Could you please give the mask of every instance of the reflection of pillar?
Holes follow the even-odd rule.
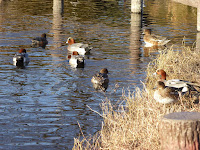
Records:
[[[130,42],[130,49],[131,57],[131,61],[133,64],[137,64],[139,60],[141,52],[140,51],[141,43],[140,39],[141,35],[140,33],[141,25],[141,14],[136,13],[132,13],[131,16],[131,27]]]
[[[0,8],[1,6],[0,11],[0,32],[4,31],[3,30],[3,26],[1,26],[2,24],[6,19],[5,15],[6,17],[5,13],[6,15],[5,10],[8,9],[6,5],[4,0],[0,0]]]
[[[53,25],[52,27],[54,35],[53,40],[56,45],[56,47],[60,47],[61,45],[61,41],[62,39],[61,35],[63,26],[62,28],[62,17],[64,5],[64,0],[53,0]]]

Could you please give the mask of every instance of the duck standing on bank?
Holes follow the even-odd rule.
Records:
[[[170,87],[166,87],[164,83],[165,82],[159,81],[157,83],[157,88],[154,93],[154,99],[158,102],[163,104],[167,104],[176,102],[178,99],[179,95],[178,91],[179,89],[174,88]]]
[[[69,63],[70,64],[72,68],[84,68],[85,62],[84,57],[80,55],[79,54],[77,51],[73,51],[72,55],[68,55]]]
[[[22,48],[23,49],[20,49],[18,53],[17,52],[13,58],[13,65],[18,67],[19,68],[23,68],[28,65],[29,61],[30,61],[27,52],[26,54],[26,50]]]
[[[42,37],[37,37],[33,39],[32,38],[32,43],[33,47],[40,47],[45,48],[48,43],[47,39],[46,38],[46,33],[44,33],[40,36]]]
[[[79,43],[75,43],[75,40],[71,37],[68,38],[66,43],[70,44],[68,46],[68,50],[72,52],[75,51],[76,51],[81,55],[85,55],[90,54],[91,49],[92,51],[92,47],[91,47],[87,44]]]
[[[143,40],[144,38],[145,45],[146,43],[145,47],[159,46],[163,46],[167,44],[170,40],[169,40],[165,37],[155,35],[151,34],[151,29],[144,29],[144,35],[145,33]]]
[[[108,70],[105,68],[104,68],[100,70],[100,72],[94,75],[91,80],[92,83],[94,88],[97,90],[102,90],[104,92],[106,91],[108,87],[109,79],[107,73],[108,75]]]

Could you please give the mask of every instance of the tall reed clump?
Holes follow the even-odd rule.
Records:
[[[137,149],[160,150],[160,140],[158,128],[162,116],[169,113],[173,112],[188,111],[195,111],[199,112],[200,110],[199,104],[195,104],[189,99],[185,101],[180,100],[178,103],[165,105],[156,102],[153,98],[153,89],[157,80],[155,76],[151,75],[158,69],[164,69],[168,74],[168,79],[177,78],[195,82],[199,82],[200,64],[199,58],[200,56],[200,51],[195,51],[191,48],[183,47],[181,51],[173,51],[173,48],[163,50],[157,57],[156,59],[149,63],[147,70],[147,76],[145,85],[143,89],[137,88],[133,93],[129,92],[128,97],[125,93],[121,96],[126,105],[118,105],[117,109],[110,101],[102,102],[102,107],[103,113],[102,115],[103,119],[102,128],[96,135],[91,138],[83,138],[83,140],[75,139],[74,145],[74,149],[107,149],[111,150],[120,149]]]

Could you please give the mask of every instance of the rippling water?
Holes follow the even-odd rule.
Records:
[[[96,111],[101,112],[100,104],[102,100],[109,99],[113,102],[120,101],[123,89],[127,91],[134,91],[136,86],[142,87],[140,81],[144,81],[145,77],[145,71],[148,63],[159,52],[144,49],[140,25],[134,23],[134,18],[139,17],[130,14],[130,2],[121,0],[106,1],[96,0],[91,0],[87,2],[83,0],[75,1],[65,1],[63,14],[61,15],[58,10],[52,9],[53,2],[49,0],[41,1],[36,0],[6,1],[0,2],[0,74],[1,78],[0,91],[0,135],[1,139],[0,144],[0,149],[71,149],[73,146],[73,138],[78,137],[81,133],[77,122],[79,122],[82,130],[85,135],[93,134],[101,128],[101,124],[102,118],[88,109],[87,104]],[[141,26],[153,28],[153,33],[165,36],[171,40],[169,46],[174,45],[179,48],[184,37],[187,45],[191,46],[194,42],[196,38],[196,11],[194,8],[185,6],[168,0],[148,0],[145,7]],[[79,42],[89,43],[94,48],[90,55],[86,58],[86,65],[84,69],[73,69],[69,64],[67,58],[67,46],[65,43],[69,35],[73,37]],[[94,90],[90,81],[93,74],[94,74],[104,67],[108,67],[109,73],[110,83],[106,93],[98,92]],[[26,48],[31,60],[27,69],[18,69],[12,65],[12,58],[16,52],[21,47]],[[31,39],[42,34],[47,32],[47,38],[49,42],[45,49],[31,47]]]

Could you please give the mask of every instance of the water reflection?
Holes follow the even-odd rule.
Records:
[[[129,88],[130,92],[134,90],[134,85],[140,86],[140,80],[145,80],[145,70],[152,57],[142,57],[146,56],[145,51],[141,46],[144,45],[141,33],[141,26],[147,26],[154,29],[155,34],[167,37],[175,44],[179,47],[184,35],[186,35],[188,40],[188,45],[195,41],[196,35],[195,21],[192,9],[188,9],[186,14],[182,16],[180,12],[175,11],[175,6],[169,1],[158,1],[148,0],[144,9],[144,16],[134,15],[130,14],[130,5],[127,0],[125,10],[123,0],[108,1],[92,0],[86,1],[82,0],[77,1],[64,1],[64,9],[62,6],[63,1],[59,0],[53,2],[49,0],[40,1],[36,0],[32,1],[24,0],[20,1],[7,1],[1,3],[0,16],[0,56],[1,54],[0,67],[1,82],[0,89],[0,117],[1,149],[72,149],[73,143],[73,138],[79,136],[80,130],[77,121],[79,122],[83,132],[86,136],[89,134],[93,134],[100,129],[102,118],[88,109],[87,104],[96,111],[101,112],[100,103],[107,98],[114,102],[119,100],[122,94],[122,90]],[[74,37],[79,42],[87,43],[94,48],[88,58],[86,58],[86,64],[84,69],[72,69],[69,64],[66,58],[67,54],[67,45],[64,44],[69,36]],[[91,81],[92,76],[101,69],[106,67],[109,71],[109,88],[105,92],[98,92],[94,90]],[[25,69],[17,69],[12,64],[12,58],[19,46],[26,48],[29,54],[30,60],[29,66]],[[45,49],[31,47],[31,39],[43,33],[47,33],[48,44]]]

